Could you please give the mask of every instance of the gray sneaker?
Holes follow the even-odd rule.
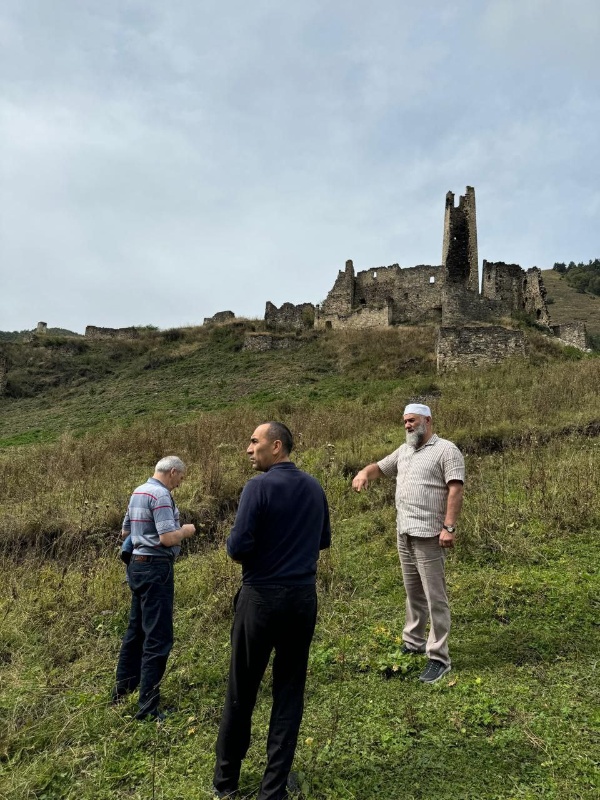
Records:
[[[433,684],[439,680],[451,670],[451,666],[444,664],[438,660],[430,659],[427,664],[424,670],[419,677],[419,680],[428,684]]]

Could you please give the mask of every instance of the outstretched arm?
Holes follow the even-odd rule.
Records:
[[[368,483],[383,476],[383,473],[377,463],[371,463],[357,473],[352,482],[352,487],[357,493],[368,487]]]

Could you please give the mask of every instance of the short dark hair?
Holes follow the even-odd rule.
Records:
[[[268,435],[271,441],[279,440],[282,444],[283,449],[288,456],[292,451],[294,443],[292,433],[286,425],[280,422],[275,421],[271,421],[266,423],[268,426]]]

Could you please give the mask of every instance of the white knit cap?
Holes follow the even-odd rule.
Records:
[[[423,404],[415,403],[410,403],[405,407],[404,411],[404,415],[409,414],[416,414],[418,415],[432,417],[432,414],[429,406]]]

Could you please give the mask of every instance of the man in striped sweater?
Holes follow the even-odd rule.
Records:
[[[358,492],[368,487],[369,482],[381,477],[396,478],[397,541],[406,595],[406,618],[403,634],[403,653],[412,655],[426,653],[429,660],[419,679],[425,683],[434,683],[451,670],[451,662],[448,649],[448,638],[450,627],[450,612],[446,588],[444,565],[447,549],[454,547],[456,526],[462,504],[465,475],[464,459],[460,451],[452,442],[438,437],[433,431],[431,409],[426,405],[413,403],[406,406],[404,413],[406,443],[380,461],[369,464],[357,473],[352,482],[353,489]],[[426,639],[426,628],[429,620],[429,634]]]

